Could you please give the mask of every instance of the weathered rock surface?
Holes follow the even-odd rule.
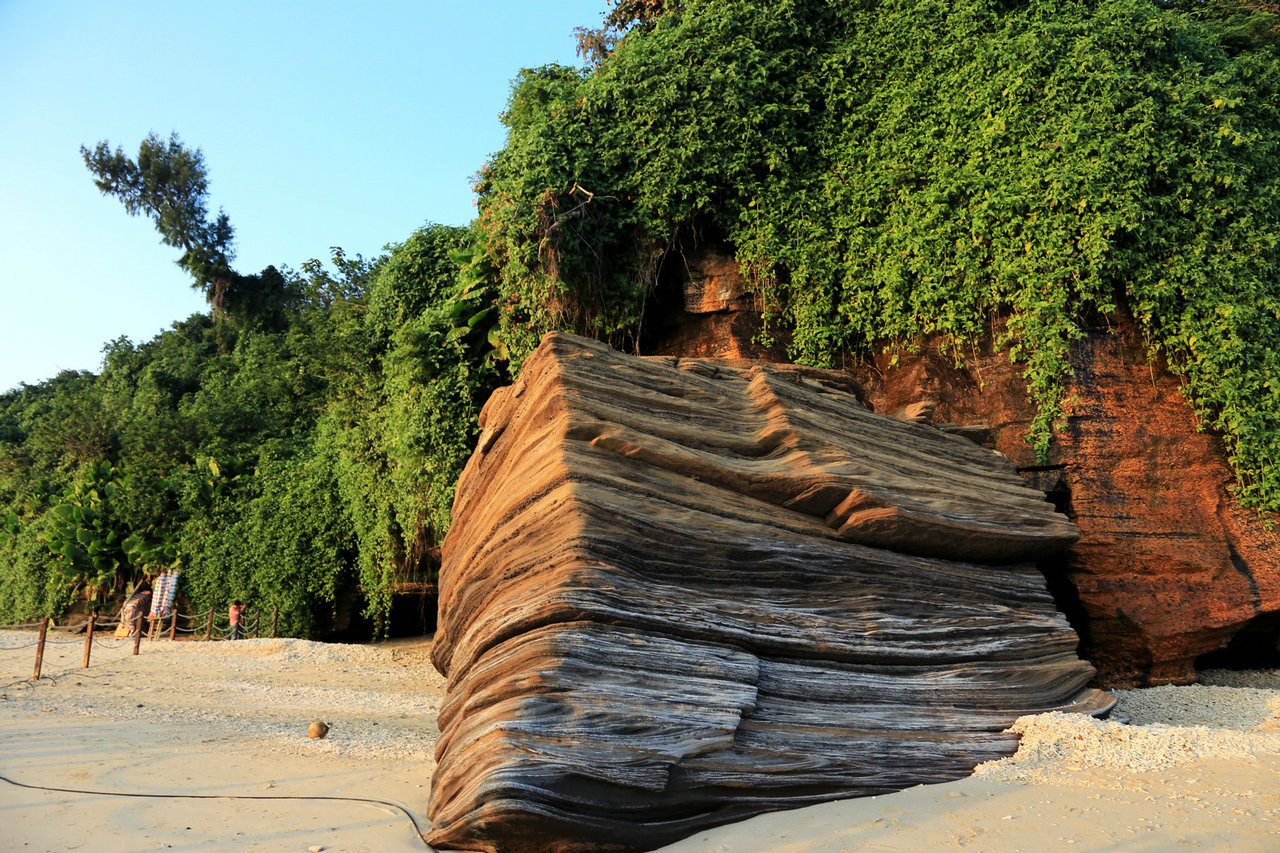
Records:
[[[1057,596],[1081,634],[1083,654],[1098,667],[1100,684],[1118,687],[1193,682],[1198,657],[1214,654],[1213,665],[1275,666],[1280,658],[1280,537],[1253,512],[1241,509],[1231,495],[1232,476],[1221,441],[1196,430],[1196,420],[1174,377],[1159,362],[1151,363],[1130,319],[1118,315],[1077,345],[1071,361],[1077,374],[1066,396],[1073,400],[1047,466],[1039,464],[1025,438],[1033,418],[1020,372],[986,342],[985,349],[966,349],[963,369],[937,350],[938,340],[920,341],[917,351],[880,356],[856,370],[868,403],[878,412],[893,413],[928,400],[937,406],[922,423],[948,421],[966,428],[968,436],[1013,458],[1028,481],[1049,493],[1077,524],[1081,538],[1062,559],[1044,565]],[[746,356],[775,361],[786,360],[782,347],[763,347],[754,340],[763,328],[748,285],[738,273],[731,246],[701,246],[670,284],[683,293],[680,306],[669,296],[656,317],[649,350],[675,356]]]
[[[935,420],[987,425],[991,445],[1015,460],[1028,480],[1051,493],[1079,528],[1080,538],[1061,559],[1043,565],[1083,639],[1082,653],[1099,669],[1099,683],[1113,687],[1193,682],[1198,657],[1222,649],[1248,626],[1271,626],[1259,639],[1273,645],[1280,634],[1280,609],[1280,539],[1253,511],[1241,509],[1229,492],[1233,480],[1220,439],[1197,430],[1194,414],[1179,390],[1178,380],[1158,363],[1151,363],[1131,323],[1121,316],[1112,329],[1096,330],[1076,346],[1071,357],[1076,376],[1068,387],[1065,426],[1055,438],[1047,465],[1039,465],[1025,439],[1033,415],[1020,374],[1001,353],[967,352],[965,369],[927,344],[919,353],[901,353],[895,366],[887,355],[858,374],[870,405],[889,413],[921,398],[936,401]]]
[[[1055,606],[1031,560],[1074,540],[1073,528],[997,454],[931,427],[883,418],[864,409],[845,374],[744,362],[628,357],[581,338],[552,334],[527,362],[517,384],[497,392],[484,409],[480,444],[459,483],[440,579],[440,617],[432,660],[448,678],[430,809],[433,846],[485,850],[649,849],[705,827],[765,811],[959,778],[981,761],[1011,753],[1017,742],[1002,730],[1020,715],[1053,709],[1099,712],[1110,698],[1088,687],[1094,669],[1076,657],[1077,638]]]
[[[643,349],[648,354],[688,357],[743,358],[785,361],[785,347],[779,344],[768,346],[757,341],[764,329],[759,296],[742,275],[731,248],[723,244],[709,243],[675,254],[665,269],[648,310],[647,324],[652,332]]]

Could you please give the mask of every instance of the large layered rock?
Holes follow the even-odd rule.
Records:
[[[432,843],[438,847],[490,850],[648,849],[705,827],[765,811],[962,777],[977,763],[1009,753],[1017,744],[1003,729],[1021,714],[1056,709],[1099,712],[1110,700],[1087,686],[1094,670],[1075,656],[1077,640],[1029,562],[1074,540],[1072,526],[1021,481],[1004,457],[936,429],[877,416],[862,407],[842,374],[744,362],[629,357],[576,337],[551,335],[528,361],[517,384],[497,392],[484,409],[480,444],[459,483],[451,531],[444,545],[435,664],[448,678],[431,800]]]

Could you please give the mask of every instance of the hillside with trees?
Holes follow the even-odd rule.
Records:
[[[182,566],[182,591],[197,610],[240,598],[280,608],[279,631],[308,637],[333,630],[337,605],[358,600],[372,630],[384,631],[394,583],[431,578],[431,552],[447,527],[452,488],[470,449],[480,405],[502,378],[483,321],[493,302],[474,266],[469,230],[429,224],[372,262],[334,250],[329,267],[313,260],[297,271],[269,268],[251,276],[236,273],[223,252],[211,274],[181,239],[182,265],[209,297],[211,314],[193,316],[147,343],[119,339],[106,345],[101,375],[65,372],[51,381],[0,395],[0,622],[59,613],[86,596],[91,610],[161,567]],[[189,197],[187,231],[199,231],[203,208],[203,165],[199,152],[150,137],[135,161],[116,152],[114,163],[148,164],[156,197]],[[164,226],[183,214],[165,202],[146,211]],[[190,167],[186,174],[147,155],[157,149]]]
[[[478,216],[468,229],[428,225],[371,261],[334,250],[330,264],[236,272],[229,216],[209,214],[204,158],[175,138],[147,137],[135,158],[104,142],[82,153],[100,189],[150,219],[211,306],[150,341],[107,343],[101,374],[71,373],[0,395],[0,623],[59,613],[84,596],[99,604],[158,566],[182,565],[184,595],[200,610],[239,597],[280,606],[282,631],[309,637],[331,631],[339,602],[359,601],[372,632],[384,631],[395,583],[431,577],[435,549],[447,529],[454,483],[476,437],[479,408],[549,330],[570,330],[642,351],[652,291],[663,269],[703,242],[727,242],[764,302],[768,333],[800,363],[838,367],[882,349],[940,337],[956,361],[996,328],[998,346],[1023,369],[1039,415],[1029,439],[1042,452],[1053,439],[1073,340],[1119,311],[1134,317],[1151,350],[1177,372],[1203,426],[1223,436],[1244,505],[1280,512],[1280,52],[1275,5],[1107,0],[1061,3],[618,0],[599,29],[579,31],[586,66],[527,69],[514,83],[506,112],[507,144],[477,174]]]

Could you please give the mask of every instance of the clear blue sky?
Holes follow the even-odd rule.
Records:
[[[294,267],[313,257],[327,259],[331,245],[371,257],[428,221],[462,226],[474,217],[471,177],[505,141],[499,117],[519,69],[555,62],[575,65],[573,27],[599,25],[606,0],[337,1],[314,0],[221,0],[212,4],[175,0],[0,0],[0,391],[45,380],[64,369],[100,370],[102,345],[122,335],[140,343],[206,306],[147,218],[129,218],[118,201],[98,193],[78,151],[105,138],[134,157],[145,134],[178,132],[187,146],[202,148],[210,177],[210,210],[224,209],[236,230],[236,269],[253,273],[272,263]]]

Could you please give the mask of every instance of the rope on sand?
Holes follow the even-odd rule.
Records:
[[[391,808],[399,811],[407,817],[422,843],[430,849],[425,835],[410,810],[399,803],[371,798],[332,796],[268,795],[178,794],[135,792],[117,792],[66,788],[37,785],[20,782],[0,774],[0,781],[26,789],[85,795],[142,798],[205,799],[230,800],[278,800],[343,801]]]

